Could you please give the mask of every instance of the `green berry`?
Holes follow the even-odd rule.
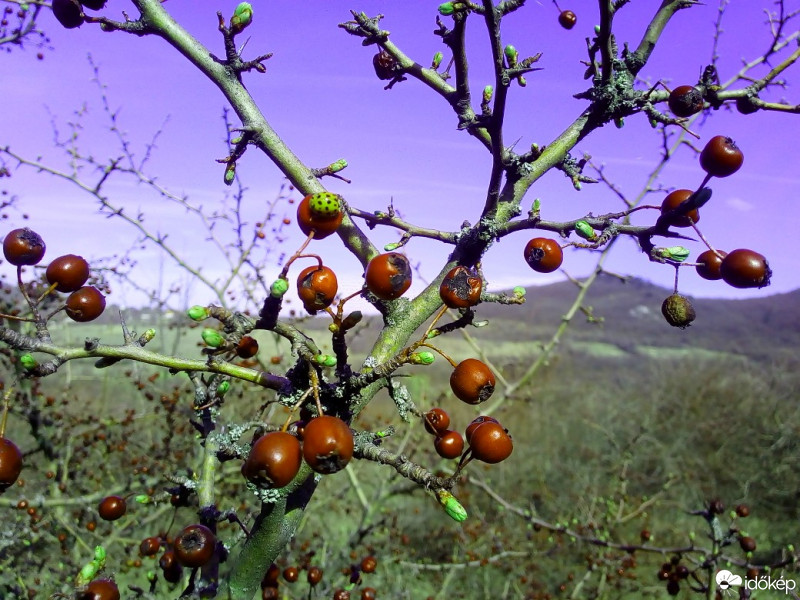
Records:
[[[335,219],[341,211],[341,199],[338,195],[328,192],[322,192],[311,195],[309,202],[309,207],[310,211],[314,217],[325,220],[330,219]]]

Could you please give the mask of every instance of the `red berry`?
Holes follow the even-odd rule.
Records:
[[[148,537],[143,540],[140,544],[139,549],[139,553],[143,556],[153,556],[158,553],[161,545],[161,540],[157,537]]]
[[[106,497],[101,500],[98,506],[98,513],[101,518],[107,521],[113,521],[118,519],[125,515],[127,508],[125,499],[119,496],[114,495]]]
[[[12,485],[16,482],[21,472],[23,464],[22,454],[16,445],[7,438],[0,437],[0,495]]]
[[[80,0],[81,4],[86,8],[93,10],[98,10],[102,9],[105,5],[107,0]]]
[[[296,582],[299,577],[299,570],[295,566],[286,567],[283,571],[283,577],[287,582],[292,583]]]
[[[372,555],[363,558],[360,564],[360,568],[362,572],[367,573],[372,573],[376,570],[377,566],[377,559]]]
[[[410,264],[405,255],[399,253],[391,252],[375,256],[368,264],[365,273],[366,286],[371,293],[383,300],[390,300],[398,298],[410,287],[412,280],[412,272]]]
[[[450,386],[456,397],[469,404],[478,404],[484,402],[492,395],[495,385],[495,377],[486,364],[479,360],[471,358],[463,361],[457,365],[450,377]]]
[[[737,288],[760,288],[769,285],[772,272],[765,257],[758,253],[748,249],[737,249],[732,251],[723,258],[720,268],[720,272],[723,280],[730,285]]]
[[[78,0],[51,0],[53,14],[62,26],[68,29],[76,28],[83,24],[83,13],[82,8]]]
[[[705,146],[700,155],[700,165],[708,174],[717,177],[726,177],[734,173],[739,170],[743,163],[743,154],[736,144],[731,138],[723,136],[714,136]]]
[[[243,336],[238,343],[235,350],[237,356],[243,359],[247,359],[251,358],[257,354],[259,347],[257,340],[250,336]]]
[[[171,549],[164,552],[159,560],[159,566],[162,570],[162,573],[165,580],[170,583],[176,583],[180,580],[182,572],[182,566],[178,561],[174,550]]]
[[[434,442],[434,446],[437,453],[442,457],[448,459],[458,458],[462,454],[464,446],[464,441],[462,437],[457,431],[447,430],[436,436]]]
[[[475,418],[465,430],[465,436],[468,444],[471,444],[472,435],[477,427],[486,422],[491,422],[498,423],[497,419],[490,416],[482,415]]]
[[[482,290],[482,280],[466,267],[462,266],[456,266],[446,274],[440,286],[440,296],[444,304],[450,308],[467,308],[475,305],[479,303]]]
[[[330,306],[334,300],[338,289],[338,282],[335,273],[328,267],[316,265],[305,268],[300,272],[297,282],[297,292],[307,312],[313,314]]]
[[[473,458],[490,464],[494,464],[505,460],[513,452],[513,445],[511,437],[499,423],[493,422],[485,422],[477,427],[473,432],[471,436],[470,446]]]
[[[50,285],[56,285],[56,290],[60,292],[74,292],[84,285],[88,279],[89,275],[89,265],[87,261],[81,257],[73,254],[68,254],[54,259],[46,269],[46,279]]]
[[[676,209],[687,200],[694,193],[690,190],[686,189],[678,189],[668,194],[664,199],[661,206],[661,214],[665,215]],[[690,227],[693,223],[697,223],[700,218],[698,209],[693,209],[680,216],[675,216],[669,220],[669,225],[677,227]]]
[[[361,600],[376,600],[377,596],[377,592],[374,588],[370,587],[362,588],[361,595]]]
[[[446,431],[450,424],[450,418],[446,411],[438,407],[430,410],[425,413],[424,416],[425,427],[428,432],[435,435]]]
[[[175,538],[174,545],[175,557],[181,565],[191,568],[197,568],[205,565],[213,559],[216,543],[216,538],[213,532],[207,527],[201,524],[195,524],[185,527]]]
[[[727,253],[723,251],[719,251],[706,250],[697,257],[696,262],[696,271],[700,277],[709,280],[718,280],[722,278],[721,269],[722,262]]]
[[[565,29],[569,30],[573,28],[577,21],[577,16],[573,11],[569,10],[565,10],[560,12],[558,19],[559,24]]]
[[[747,553],[755,551],[757,546],[756,542],[754,538],[749,536],[742,536],[739,540],[739,544],[743,551]]]
[[[72,293],[67,299],[66,304],[66,314],[73,320],[77,322],[86,322],[94,320],[101,315],[105,308],[106,304],[105,298],[101,292],[92,286],[85,286]]]
[[[13,230],[6,235],[3,242],[3,252],[6,259],[9,263],[16,266],[33,265],[38,264],[45,254],[46,246],[43,240],[39,234],[26,227]]]
[[[315,586],[322,580],[323,575],[323,571],[319,567],[313,566],[308,569],[307,580],[310,585]]]
[[[291,434],[280,431],[273,431],[262,436],[253,444],[249,455],[242,467],[242,473],[249,480],[258,485],[273,488],[281,488],[290,483],[300,470],[302,457],[300,442]]]
[[[306,462],[314,471],[324,474],[332,474],[345,468],[352,458],[354,447],[354,441],[352,432],[345,422],[336,417],[323,415],[310,420],[303,430],[303,456]]]
[[[118,587],[116,583],[109,579],[95,579],[88,584],[86,588],[79,596],[79,600],[120,600],[120,595]]]
[[[704,106],[703,94],[701,90],[693,86],[685,85],[677,87],[670,92],[668,99],[668,106],[675,116],[684,118],[692,116],[702,110]]]
[[[555,240],[548,238],[538,237],[530,240],[526,245],[524,251],[524,257],[529,266],[534,270],[541,273],[549,273],[558,269],[561,265],[563,261],[563,252],[559,244]]]

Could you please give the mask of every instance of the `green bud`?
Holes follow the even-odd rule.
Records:
[[[442,52],[436,52],[434,55],[432,62],[431,69],[438,69],[443,59],[443,55]]]
[[[145,494],[139,494],[134,497],[134,501],[137,503],[142,504],[148,504],[152,503],[152,498],[149,496]]]
[[[649,121],[650,126],[654,129],[657,128],[658,124],[658,122],[656,119],[652,118],[650,118]]]
[[[228,381],[222,381],[217,387],[216,391],[218,396],[223,396],[229,391],[230,387],[230,382]]]
[[[209,328],[207,328],[202,331],[201,335],[203,340],[208,346],[213,348],[217,348],[225,344],[225,339],[221,333],[217,330]]]
[[[239,144],[242,140],[243,139],[240,135],[240,137],[238,137],[231,139],[231,144],[235,144],[233,145]]]
[[[156,581],[157,580],[157,576],[155,572],[151,570],[146,573],[146,577],[148,581],[148,582],[152,583]]]
[[[794,552],[795,548],[793,544],[789,544],[787,545],[787,549],[790,553],[793,552]]]
[[[233,184],[235,177],[236,166],[235,163],[229,163],[226,168],[224,175],[224,183],[229,186]]]
[[[538,198],[534,200],[532,207],[532,211],[535,213],[539,213],[539,212],[541,208],[541,202]]]
[[[429,351],[424,351],[420,352],[416,352],[411,354],[408,361],[412,364],[421,365],[429,365],[433,363],[435,359],[434,353]]]
[[[336,366],[337,362],[336,357],[331,355],[321,354],[314,357],[318,364],[325,367],[332,367]]]
[[[682,246],[671,246],[673,247],[661,248],[663,254],[662,256],[667,259],[677,262],[683,262],[690,256],[690,251],[686,248]]]
[[[210,316],[207,310],[204,306],[195,305],[190,308],[187,312],[188,317],[194,321],[198,322],[206,319]]]
[[[479,328],[484,327],[489,325],[489,321],[487,320],[481,320],[479,321],[474,321],[472,324],[473,327]]]
[[[80,570],[78,575],[76,579],[76,586],[81,587],[86,585],[94,579],[96,574],[99,572],[99,568],[95,562],[90,562],[83,566]]]
[[[484,87],[483,94],[483,98],[482,98],[484,103],[488,103],[491,101],[493,94],[493,86],[489,85],[488,85]]]
[[[348,161],[344,159],[340,159],[329,165],[328,169],[330,173],[336,173],[345,169],[348,165]]]
[[[19,6],[22,11],[27,11],[29,10],[29,6],[27,3],[23,3],[19,5]]]
[[[521,75],[517,77],[518,84],[522,87],[526,87],[527,83],[526,79]]]
[[[280,298],[287,292],[289,288],[289,284],[287,280],[282,278],[279,278],[272,283],[270,288],[270,292],[272,296],[276,298]]]
[[[575,223],[575,230],[576,234],[585,239],[591,241],[597,238],[595,231],[588,222],[584,220],[581,220]]]
[[[333,219],[337,217],[341,211],[341,198],[336,194],[329,192],[320,192],[312,195],[309,201],[309,209],[313,216],[322,219]]]
[[[156,329],[150,328],[145,331],[139,338],[139,343],[143,345],[148,343],[154,339],[156,335]]]
[[[526,289],[521,286],[517,286],[513,288],[513,294],[518,297],[524,297],[526,294]]]
[[[619,129],[623,128],[625,123],[623,118],[616,118],[614,121],[615,126]]]
[[[242,2],[237,6],[231,19],[231,28],[237,33],[241,31],[252,22],[253,12],[252,5],[246,2]]]
[[[334,334],[338,333],[340,330],[340,326],[335,323],[331,323],[328,327],[329,331]]]
[[[446,2],[438,6],[438,11],[440,15],[447,16],[454,14],[455,8],[453,2]]]
[[[518,57],[518,53],[516,49],[513,45],[507,45],[504,49],[504,54],[506,58],[509,67],[512,68],[517,65]]]
[[[34,357],[31,354],[27,353],[19,357],[20,364],[27,370],[31,370],[37,367],[38,363]]]
[[[601,30],[600,25],[595,25],[594,28],[595,34],[598,35],[599,35]]]
[[[359,311],[353,311],[342,320],[341,327],[345,331],[350,329],[359,323],[363,319],[363,314]]]
[[[400,243],[389,243],[384,246],[384,250],[387,252],[393,251],[400,247]]]
[[[439,502],[443,507],[446,513],[454,520],[460,523],[466,520],[468,515],[464,507],[449,491],[439,490],[437,493],[437,498]]]

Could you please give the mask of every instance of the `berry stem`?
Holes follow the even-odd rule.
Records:
[[[47,296],[53,292],[56,288],[58,284],[59,283],[52,283],[46,291],[42,293],[36,301],[37,306],[46,296]]]
[[[285,432],[289,429],[288,428],[292,421],[294,414],[303,404],[308,396],[311,392],[312,388],[308,388],[300,397],[296,403],[292,406],[290,410],[289,415],[283,426],[281,427],[280,431]]]
[[[302,256],[302,253],[314,237],[314,233],[313,229],[308,235],[306,239],[296,252],[292,255],[284,266],[279,277],[280,278],[286,279],[288,271],[291,265],[294,261]],[[320,261],[320,266],[322,266],[321,258],[317,257]]]
[[[674,264],[675,271],[674,284],[673,293],[676,294],[678,293],[678,287],[679,269],[680,265],[678,264]]]
[[[7,417],[9,412],[10,406],[10,397],[13,392],[13,386],[8,389],[4,395],[4,403],[2,420],[0,420],[0,439],[3,439],[6,427],[7,421]]]
[[[704,243],[715,255],[721,259],[723,257],[710,243],[704,236],[699,229],[695,223],[692,223],[692,227],[697,234]]]
[[[448,355],[443,351],[437,347],[431,344],[426,342],[421,342],[417,347],[427,347],[441,355],[444,358],[455,368],[458,364]]]

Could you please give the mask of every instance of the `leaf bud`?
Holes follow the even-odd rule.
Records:
[[[446,2],[439,5],[438,9],[438,13],[444,16],[448,16],[453,14],[455,10],[454,3],[452,2]]]
[[[335,356],[324,354],[320,354],[315,357],[316,362],[320,365],[326,367],[332,367],[336,366],[337,361]]]
[[[227,165],[224,175],[224,183],[229,186],[233,184],[235,178],[236,170],[236,166],[234,162],[232,162]]]
[[[232,17],[230,26],[234,33],[240,32],[252,22],[253,12],[251,4],[246,2],[241,2],[236,8]]]
[[[223,396],[229,391],[230,387],[230,382],[228,381],[222,381],[217,387],[216,391],[217,395],[221,397]]]
[[[439,68],[443,59],[443,55],[442,52],[437,51],[434,55],[431,66],[432,67],[430,68],[435,70]]]
[[[138,341],[141,345],[145,345],[154,339],[156,335],[156,329],[150,328],[145,331],[140,337]]]
[[[19,361],[23,368],[27,370],[31,370],[37,367],[38,363],[34,357],[29,353],[25,353],[19,357]]]
[[[152,501],[151,497],[145,494],[139,494],[134,497],[134,501],[139,504],[148,504],[152,503]]]
[[[574,227],[576,234],[585,239],[591,241],[595,240],[597,236],[594,230],[588,222],[584,220],[580,220],[576,222]]]
[[[217,348],[225,344],[225,339],[217,329],[207,328],[202,331],[201,337],[208,346],[213,348]]]
[[[195,305],[188,309],[187,314],[191,320],[198,322],[206,319],[210,316],[207,310],[204,306]]]
[[[482,99],[484,103],[488,103],[491,101],[493,94],[493,86],[489,85],[486,85],[483,90],[483,95]]]
[[[686,248],[682,246],[671,246],[673,247],[660,248],[656,249],[660,256],[663,258],[677,262],[683,262],[690,256],[690,251]]]
[[[518,52],[514,46],[509,44],[505,46],[504,50],[504,54],[506,58],[509,67],[512,68],[517,65],[518,57]]]
[[[513,288],[513,294],[518,297],[524,297],[526,294],[526,289],[521,286],[517,286]]]
[[[328,170],[331,173],[336,173],[346,168],[348,164],[347,160],[343,159],[339,159],[329,165]]]
[[[416,352],[411,354],[408,361],[412,364],[421,365],[429,365],[433,363],[435,359],[434,353],[429,351],[424,351],[420,352]]]
[[[272,283],[270,289],[271,296],[277,298],[281,298],[287,292],[289,288],[289,284],[287,280],[283,278],[279,278]]]
[[[389,252],[393,251],[400,247],[400,243],[389,243],[384,246],[384,251]]]
[[[464,507],[449,491],[443,490],[437,490],[437,498],[447,514],[454,520],[459,523],[465,521],[468,515]]]
[[[348,330],[352,328],[360,322],[363,318],[363,314],[359,311],[353,311],[342,320],[341,325],[342,330]]]

